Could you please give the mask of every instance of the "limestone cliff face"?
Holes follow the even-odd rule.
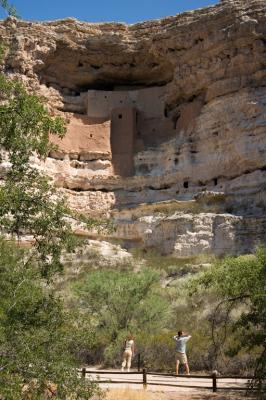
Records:
[[[236,254],[253,251],[255,246],[266,246],[266,18],[266,0],[225,0],[214,6],[155,21],[145,22],[129,26],[115,23],[91,24],[71,19],[42,23],[18,21],[12,18],[0,22],[0,35],[9,44],[10,52],[3,69],[9,76],[21,78],[29,89],[35,91],[45,98],[49,109],[64,115],[69,119],[68,134],[55,153],[50,155],[45,164],[40,164],[67,196],[72,207],[91,215],[105,215],[114,217],[117,222],[117,231],[112,235],[124,241],[125,246],[138,246],[156,248],[164,254],[174,254],[181,257],[207,252]],[[92,97],[98,90],[103,100],[109,93],[122,106],[136,109],[136,121],[130,141],[127,137],[129,129],[123,128],[119,137],[115,138],[114,115],[101,115]],[[129,176],[120,175],[121,165],[131,163]],[[119,119],[125,108],[115,114]],[[120,164],[120,169],[116,167],[116,159]]]

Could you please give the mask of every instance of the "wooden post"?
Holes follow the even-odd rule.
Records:
[[[214,371],[212,375],[212,389],[214,393],[217,392],[217,372]]]
[[[86,368],[82,368],[81,374],[82,378],[84,378],[85,380],[86,376]]]
[[[143,368],[143,388],[146,389],[147,387],[147,372],[146,368]]]
[[[140,372],[141,356],[139,352],[138,355],[138,372]]]

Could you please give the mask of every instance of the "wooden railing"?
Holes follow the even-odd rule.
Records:
[[[166,386],[173,387],[179,387],[205,389],[211,389],[215,393],[218,389],[218,384],[219,380],[226,379],[238,379],[250,381],[254,378],[250,376],[222,376],[218,376],[215,372],[209,375],[179,375],[168,373],[160,373],[148,371],[145,367],[141,372],[132,372],[110,371],[90,370],[83,368],[79,371],[82,377],[86,379],[86,375],[98,375],[96,376],[105,375],[140,375],[141,377],[140,381],[120,380],[113,380],[109,379],[103,380],[98,380],[99,383],[120,384],[141,384],[146,389],[148,385]],[[184,385],[167,382],[154,382],[148,379],[149,376],[170,377],[192,379],[207,379],[211,380],[212,384],[211,386],[191,385]],[[224,386],[220,388],[223,390],[243,390],[247,391],[249,386],[243,387],[238,386],[232,387],[233,386],[227,387]]]

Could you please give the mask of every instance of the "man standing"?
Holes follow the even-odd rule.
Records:
[[[189,375],[190,373],[188,362],[186,354],[186,345],[187,341],[192,337],[188,335],[181,331],[179,331],[177,335],[173,337],[176,342],[177,349],[176,360],[176,373],[178,376],[179,370],[179,365],[182,364],[185,366],[186,374]]]

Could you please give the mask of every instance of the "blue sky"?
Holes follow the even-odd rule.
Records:
[[[183,11],[190,10],[216,4],[220,0],[10,0],[10,3],[16,6],[18,12],[25,20],[50,20],[68,17],[74,17],[81,20],[91,22],[114,21],[118,21],[130,23],[163,17],[176,14]],[[0,8],[0,19],[5,18],[5,13]]]

